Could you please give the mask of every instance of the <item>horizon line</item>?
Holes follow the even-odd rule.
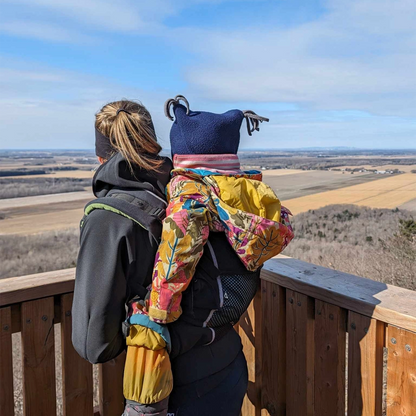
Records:
[[[342,150],[347,151],[382,151],[380,150],[389,151],[416,151],[416,147],[407,147],[409,148],[399,147],[395,148],[389,147],[359,147],[337,146],[309,146],[307,147],[277,148],[263,147],[265,148],[245,148],[239,149],[239,152],[244,151],[299,151],[304,150],[317,151],[321,150],[330,151]],[[34,152],[57,151],[65,151],[69,152],[74,151],[82,151],[95,152],[95,148],[0,148],[0,152],[12,151],[19,152],[29,151]],[[170,148],[163,148],[161,152],[170,152]]]

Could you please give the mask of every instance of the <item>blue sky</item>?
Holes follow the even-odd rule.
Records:
[[[233,108],[251,109],[270,118],[270,123],[262,125],[261,131],[252,137],[242,134],[242,148],[292,148],[318,146],[349,146],[365,148],[416,148],[416,2],[411,0],[154,0],[147,2],[131,0],[0,0],[0,148],[92,148],[94,143],[93,130],[94,114],[104,103],[124,97],[141,100],[152,113],[160,141],[168,149],[170,122],[163,115],[163,104],[166,99],[180,93],[188,98],[193,109],[220,112]]]

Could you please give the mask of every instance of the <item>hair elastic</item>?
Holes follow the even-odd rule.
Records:
[[[130,115],[132,114],[128,111],[124,109],[121,108],[117,110],[116,115],[117,116],[120,112],[124,112],[129,115]]]

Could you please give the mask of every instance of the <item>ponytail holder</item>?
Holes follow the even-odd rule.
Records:
[[[130,115],[132,114],[128,111],[124,109],[121,108],[117,110],[116,115],[117,116],[120,112],[124,112],[129,115]]]

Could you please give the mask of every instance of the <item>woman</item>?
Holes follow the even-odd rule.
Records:
[[[154,224],[142,224],[126,213],[110,204],[98,204],[96,200],[86,206],[86,214],[81,223],[80,247],[76,275],[73,309],[73,345],[80,355],[92,363],[102,363],[114,358],[125,349],[125,338],[123,334],[123,323],[126,317],[126,304],[135,296],[144,297],[151,282],[153,265],[161,228]],[[233,322],[226,322],[215,334],[208,328],[199,328],[180,320],[168,326],[172,347],[170,355],[174,382],[174,387],[169,399],[169,415],[174,416],[238,416],[247,386],[247,368],[238,334],[232,328]],[[158,201],[164,198],[164,189],[168,182],[172,165],[170,159],[158,156],[162,148],[158,143],[150,114],[142,104],[125,100],[107,104],[96,114],[96,153],[101,164],[93,178],[93,190],[96,197],[107,201],[111,196],[122,194],[124,198],[145,194]],[[222,233],[210,233],[209,242],[212,249],[205,252],[198,266],[192,283],[184,294],[183,308],[193,308],[193,302],[198,296],[198,304],[202,303],[210,288],[210,281],[217,276],[247,275],[247,271]],[[127,402],[125,414],[135,415],[134,404]],[[148,414],[157,415],[166,413],[157,413],[157,409],[149,409]],[[252,296],[254,288],[250,288],[248,297]]]

